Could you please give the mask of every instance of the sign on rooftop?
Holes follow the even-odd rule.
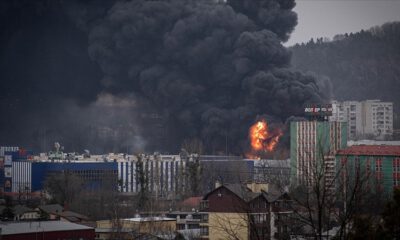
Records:
[[[333,112],[332,104],[306,104],[304,108],[304,112],[305,116],[318,116],[322,117],[327,116],[332,116],[332,110]]]

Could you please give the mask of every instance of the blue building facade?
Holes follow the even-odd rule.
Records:
[[[37,162],[33,161],[29,158],[29,154],[26,154],[27,157],[21,157],[21,155],[15,152],[10,153],[6,152],[4,156],[0,156],[0,188],[6,193],[29,193],[42,190],[46,179],[52,175],[68,174],[72,174],[80,178],[86,188],[95,188],[100,186],[105,180],[117,183],[118,167],[116,162]]]
[[[113,162],[47,162],[33,162],[32,165],[31,190],[32,192],[37,191],[43,189],[44,183],[47,177],[51,176],[53,174],[72,174],[79,177],[87,188],[95,188],[100,186],[105,180],[109,180],[117,182],[117,173],[118,175],[117,163]]]

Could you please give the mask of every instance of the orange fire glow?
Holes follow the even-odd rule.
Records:
[[[275,131],[271,132],[269,131],[267,122],[264,120],[260,120],[250,127],[249,134],[251,145],[253,151],[261,151],[270,152],[274,151],[275,148],[279,141],[279,140],[283,133],[280,129],[276,129]]]

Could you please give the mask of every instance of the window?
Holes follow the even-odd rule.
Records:
[[[379,158],[377,159],[376,160],[375,165],[376,179],[379,180],[383,180],[382,164],[382,160],[383,159]]]
[[[262,223],[266,223],[267,221],[267,214],[263,213],[264,214],[252,214],[252,218],[253,222],[257,224]]]
[[[396,188],[400,186],[400,158],[397,158],[393,159],[393,187]]]
[[[393,161],[393,172],[400,172],[400,158],[395,158]]]
[[[375,168],[376,172],[381,172],[382,170],[382,159],[378,158],[377,160],[376,158]]]
[[[204,222],[208,222],[208,214],[202,214],[201,217],[201,221]]]
[[[201,201],[200,205],[200,209],[208,209],[209,208],[209,204],[208,200],[203,200],[205,201]]]
[[[208,236],[209,234],[209,230],[208,226],[200,226],[200,235],[203,236]]]

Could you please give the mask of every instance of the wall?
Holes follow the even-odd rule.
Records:
[[[248,225],[248,217],[246,213],[219,213],[209,212],[209,240],[225,240],[230,239],[245,240],[249,238]]]

